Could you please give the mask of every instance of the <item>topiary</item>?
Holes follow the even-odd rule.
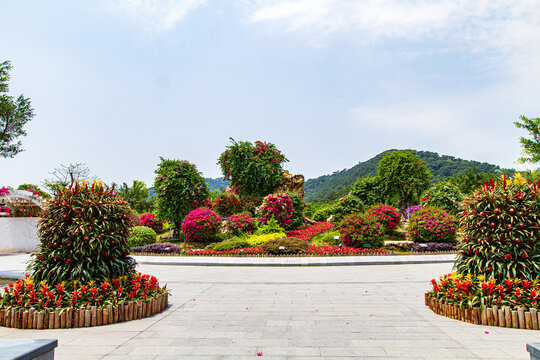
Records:
[[[154,230],[146,226],[134,226],[130,231],[128,239],[128,244],[130,248],[131,248],[148,244],[155,243],[157,235]]]
[[[258,219],[260,223],[265,224],[272,216],[277,221],[280,226],[286,229],[290,229],[291,225],[291,217],[294,211],[291,199],[289,195],[280,193],[271,194],[264,198],[262,204],[257,210]]]
[[[364,248],[369,247],[374,248],[378,248],[382,246],[383,242],[381,237],[383,233],[382,227],[380,223],[376,221],[373,217],[363,213],[355,213],[346,217],[342,222],[342,226],[340,232],[342,243],[350,247],[355,247]]]
[[[251,245],[248,240],[244,239],[230,239],[232,240],[227,240],[211,244],[206,247],[206,249],[212,249],[217,251],[221,251],[235,249],[250,247]]]
[[[349,194],[344,197],[340,198],[332,208],[331,213],[333,216],[333,222],[338,222],[342,220],[346,216],[353,213],[357,212],[361,212],[365,209],[360,199],[352,195]]]
[[[386,233],[393,233],[399,226],[401,222],[401,215],[399,210],[389,205],[379,204],[380,205],[375,205],[366,211],[368,215],[373,217],[381,224],[383,228]]]
[[[226,221],[224,227],[225,233],[228,234],[239,235],[242,233],[252,233],[256,228],[256,221],[250,216],[246,214],[237,214],[229,216]]]
[[[464,274],[481,275],[499,280],[514,278],[537,279],[540,274],[540,208],[539,181],[523,185],[509,184],[504,176],[502,183],[495,182],[491,180],[489,185],[484,185],[463,202],[464,210],[460,217],[460,223],[463,230],[464,238],[460,245],[459,256],[454,266],[457,271]]]
[[[275,146],[274,144],[258,141],[253,144],[249,142],[237,142],[231,138],[231,144],[227,146],[226,151],[221,154],[218,163],[220,166],[225,179],[230,180],[230,185],[237,188],[240,194],[264,196],[270,193],[281,183],[283,171],[282,163],[288,161]]]
[[[269,240],[263,243],[261,246],[265,252],[271,254],[275,255],[284,254],[297,254],[302,251],[306,249],[308,245],[305,241],[295,238],[284,238],[280,239]]]
[[[200,207],[190,212],[183,221],[182,226],[183,233],[186,241],[191,241],[205,243],[211,242],[215,238],[220,226],[221,220],[218,214],[212,210]]]
[[[140,219],[142,226],[145,226],[150,228],[156,232],[156,233],[160,233],[164,230],[164,226],[163,222],[157,219],[156,218],[154,214],[150,213],[140,214]]]
[[[407,228],[407,233],[410,239],[416,242],[455,242],[456,234],[458,228],[456,219],[442,210],[431,207],[427,207],[425,208],[421,208],[415,212],[410,216]]]
[[[239,199],[235,194],[231,193],[225,193],[218,196],[214,202],[213,208],[222,216],[227,217],[233,214],[238,213],[242,211],[242,205]]]
[[[33,255],[34,259],[30,260],[29,269],[35,282],[45,281],[51,285],[76,280],[85,283],[92,281],[103,281],[128,275],[135,269],[135,260],[128,256],[129,247],[127,241],[130,224],[129,216],[130,210],[128,204],[113,191],[105,186],[100,181],[89,184],[77,182],[72,186],[59,190],[53,200],[49,200],[39,224],[39,230],[41,245]]]
[[[428,206],[440,208],[453,215],[457,215],[459,211],[459,203],[463,200],[463,196],[456,185],[454,185],[448,182],[444,182],[435,185],[428,190],[423,196],[421,200],[421,205],[424,207]]]

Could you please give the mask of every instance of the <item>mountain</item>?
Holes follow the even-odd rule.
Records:
[[[359,178],[372,175],[376,175],[378,163],[387,152],[398,151],[394,149],[383,152],[364,162],[360,162],[352,168],[334,172],[334,173],[307,180],[304,185],[305,194],[304,198],[306,202],[312,202],[316,201],[327,202],[337,199],[347,194],[351,185]],[[411,150],[427,163],[427,167],[431,172],[431,179],[432,183],[437,183],[445,180],[455,175],[461,175],[475,166],[477,172],[496,173],[501,173],[501,169],[499,166],[483,162],[465,160],[446,155],[441,156],[435,152]],[[514,170],[510,170],[509,174],[513,174]]]
[[[221,186],[224,190],[229,182],[223,178],[214,178],[216,179],[210,178],[204,178],[205,181],[208,185],[210,191],[216,190],[221,188]]]

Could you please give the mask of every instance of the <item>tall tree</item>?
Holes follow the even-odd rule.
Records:
[[[152,211],[153,207],[153,201],[148,199],[149,195],[149,190],[144,182],[136,180],[134,180],[131,188],[127,183],[123,183],[117,190],[119,195],[122,197],[130,204],[131,208],[140,213]]]
[[[518,159],[518,163],[529,163],[534,164],[540,162],[540,118],[532,118],[530,119],[522,115],[520,117],[520,121],[514,122],[515,126],[519,128],[526,129],[532,137],[531,139],[524,137],[520,137],[519,140],[522,146],[523,150],[523,156]]]
[[[21,95],[17,98],[7,95],[9,89],[8,82],[10,78],[9,72],[12,67],[10,61],[5,61],[0,63],[0,157],[7,158],[12,158],[20,152],[23,151],[21,141],[16,140],[21,136],[26,136],[26,132],[23,128],[25,124],[33,118],[34,114],[34,110],[31,106],[30,99]]]
[[[387,203],[397,204],[403,214],[407,207],[415,203],[418,203],[420,195],[430,187],[430,173],[427,169],[427,165],[415,154],[411,151],[403,150],[405,151],[396,151],[386,154],[379,163],[377,171],[383,187]]]

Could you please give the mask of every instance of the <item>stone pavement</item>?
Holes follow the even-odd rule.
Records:
[[[430,288],[429,280],[450,271],[450,263],[424,264],[318,267],[247,267],[140,265],[139,270],[156,276],[172,290],[171,306],[160,315],[125,323],[91,328],[37,331],[0,328],[0,337],[55,338],[59,340],[56,359],[299,359],[527,359],[526,342],[540,342],[540,332],[472,325],[436,315],[424,306],[423,293]],[[0,256],[0,271],[20,271],[25,256]]]

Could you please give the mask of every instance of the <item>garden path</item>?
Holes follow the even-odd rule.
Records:
[[[332,359],[529,359],[525,347],[527,342],[540,342],[540,332],[472,325],[436,315],[424,306],[423,293],[430,288],[429,280],[450,271],[451,263],[427,264],[316,267],[247,267],[140,265],[139,270],[156,276],[172,290],[171,306],[160,315],[125,323],[99,327],[63,330],[21,330],[0,328],[0,338],[55,338],[59,340],[55,359],[156,359],[313,359],[317,358]],[[0,255],[0,271],[22,271],[27,255]]]

